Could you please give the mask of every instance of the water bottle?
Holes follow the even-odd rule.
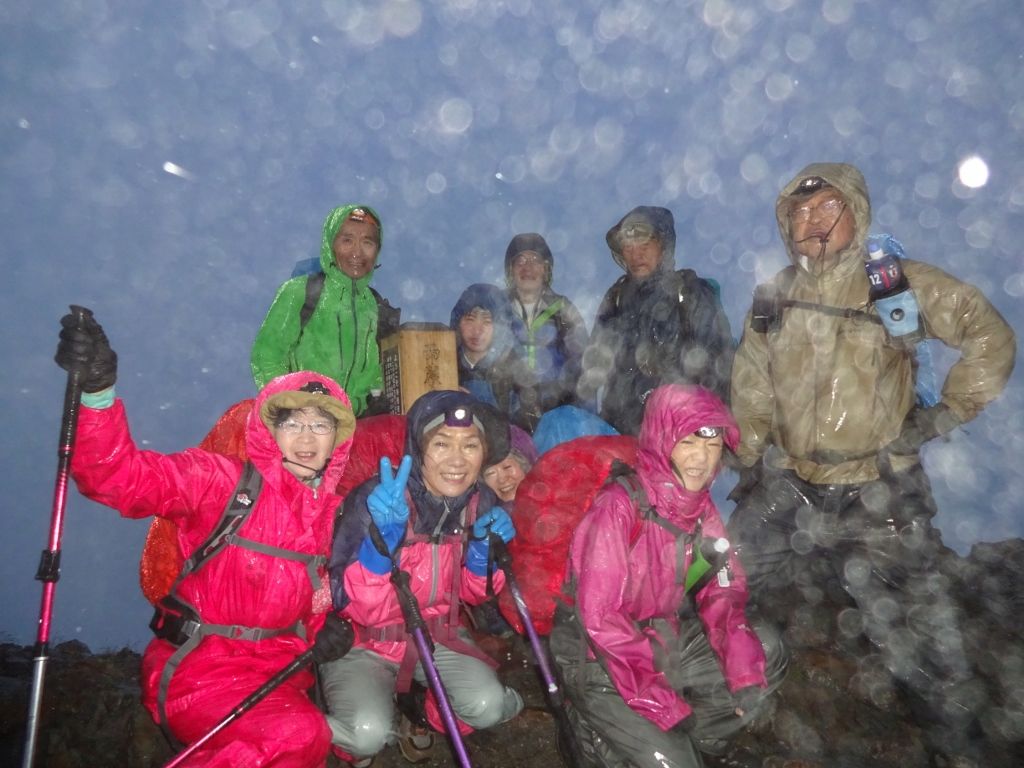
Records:
[[[927,344],[916,298],[902,269],[901,258],[903,252],[902,245],[890,235],[869,236],[868,243],[869,260],[864,264],[869,282],[869,298],[874,304],[890,338],[897,343],[913,348],[915,363],[915,391],[920,404],[927,407],[937,404],[941,398],[930,350]]]
[[[903,271],[899,256],[895,253],[887,253],[876,239],[872,238],[869,242],[869,260],[864,263],[869,282],[869,298],[874,304],[891,339],[901,344],[912,345],[923,339],[924,335],[920,320],[917,302]]]

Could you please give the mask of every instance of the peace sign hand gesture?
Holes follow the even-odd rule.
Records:
[[[400,526],[403,530],[409,517],[409,510],[405,497],[405,489],[411,470],[412,458],[405,454],[397,471],[393,473],[390,459],[385,456],[380,459],[380,481],[368,497],[367,504],[372,520],[381,531]]]

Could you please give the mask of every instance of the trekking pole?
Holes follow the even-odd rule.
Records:
[[[391,580],[394,585],[405,622],[407,631],[414,639],[427,680],[438,704],[458,764],[463,768],[472,768],[449,697],[439,674],[434,660],[431,641],[417,601],[410,588],[410,575],[400,569],[391,554],[376,524],[371,521],[369,531],[372,543],[379,552],[391,560]]]
[[[495,561],[506,575],[506,585],[512,596],[534,653],[559,732],[567,749],[572,768],[584,765],[581,748],[576,735],[568,718],[561,689],[551,668],[547,651],[538,635],[527,605],[512,569],[512,559],[505,542],[500,536],[492,532],[489,536],[489,545]]]
[[[76,433],[81,395],[82,369],[74,368],[68,372],[58,450],[58,460],[52,508],[48,548],[43,550],[35,578],[43,583],[41,605],[34,651],[32,683],[22,763],[23,768],[31,768],[34,762],[46,665],[48,659],[51,622],[56,584],[60,576],[61,543],[73,445]],[[79,322],[92,315],[90,309],[71,304],[71,312]]]
[[[243,715],[290,677],[310,663],[313,657],[313,648],[311,647],[296,657],[258,689],[242,701],[226,716],[202,737],[194,742],[165,764],[164,768],[175,768],[197,751],[218,733],[235,720]]]

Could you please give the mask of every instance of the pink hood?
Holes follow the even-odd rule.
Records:
[[[671,384],[656,388],[648,398],[639,436],[637,471],[651,502],[665,518],[690,532],[710,498],[709,487],[697,493],[686,491],[675,474],[671,464],[671,453],[679,440],[706,425],[724,428],[724,441],[729,450],[735,450],[739,440],[739,428],[726,407],[712,392],[700,387]]]
[[[281,452],[270,430],[260,419],[260,410],[265,401],[272,396],[281,392],[298,390],[312,381],[319,382],[326,387],[331,396],[339,400],[347,407],[352,408],[348,396],[332,378],[315,372],[299,371],[276,377],[266,384],[256,397],[252,409],[247,417],[245,431],[246,450],[249,458],[268,484],[278,488],[291,484],[302,485],[283,467]],[[335,448],[324,474],[321,488],[332,489],[337,486],[346,465],[352,442],[351,436]]]

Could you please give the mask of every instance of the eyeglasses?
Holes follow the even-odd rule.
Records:
[[[516,267],[520,267],[530,265],[540,265],[545,263],[545,259],[536,253],[528,252],[522,252],[514,257],[512,264]]]
[[[790,218],[795,222],[805,222],[810,220],[814,214],[828,218],[836,218],[845,209],[846,204],[843,200],[836,198],[830,198],[814,206],[805,205],[792,209],[790,213]]]
[[[289,435],[300,435],[307,427],[313,435],[328,435],[336,429],[336,425],[329,422],[316,422],[307,424],[293,420],[287,420],[275,427]]]

